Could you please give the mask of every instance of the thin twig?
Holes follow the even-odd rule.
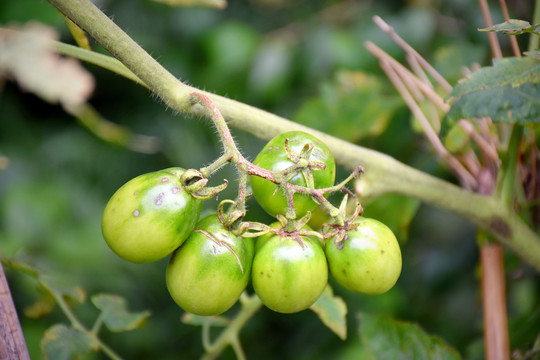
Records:
[[[446,103],[444,101],[441,96],[436,93],[434,89],[419,79],[408,69],[379,47],[370,41],[365,42],[365,48],[369,51],[381,61],[386,61],[403,77],[407,77],[411,79],[414,83],[429,100],[445,112],[449,110],[450,106]]]
[[[516,57],[521,57],[521,51],[520,51],[516,36],[514,35],[510,35],[509,37],[511,46],[513,52]],[[506,0],[499,0],[500,6],[504,17],[507,22],[510,20],[510,17],[508,9],[506,2]]]
[[[470,150],[461,155],[461,160],[466,167],[476,179],[478,176],[482,169],[482,166],[475,153],[471,150]]]
[[[498,165],[500,164],[500,159],[498,155],[496,147],[491,144],[483,137],[476,132],[472,124],[467,121],[463,119],[459,121],[459,124],[479,146],[481,151],[495,164]]]
[[[452,87],[441,74],[436,71],[427,60],[426,60],[411,46],[396,33],[392,27],[385,22],[379,16],[374,16],[373,21],[386,33],[401,47],[408,53],[415,57],[418,61],[420,65],[424,67],[429,74],[447,91],[450,92]]]
[[[476,188],[477,184],[476,180],[468,171],[443,145],[438,136],[429,123],[429,122],[418,105],[414,100],[398,75],[387,61],[382,61],[381,66],[413,114],[418,120],[423,129],[426,136],[439,156],[444,159],[455,172],[462,181],[465,188],[470,189]]]
[[[495,32],[488,32],[488,35],[492,52],[494,58],[502,58],[502,52],[498,40],[497,36]],[[491,17],[487,0],[479,0],[480,5],[482,12],[485,24],[488,28],[494,25]]]
[[[407,54],[406,59],[409,64],[411,68],[418,78],[422,80],[425,84],[431,88],[433,88],[433,86],[426,74],[419,63],[417,58],[416,57],[411,55],[412,54]]]

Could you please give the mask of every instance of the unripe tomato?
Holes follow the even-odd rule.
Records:
[[[195,230],[181,247],[176,250],[170,260],[166,270],[166,283],[170,294],[177,304],[186,311],[198,315],[217,315],[224,312],[234,305],[248,284],[253,256],[253,241],[233,234],[223,227],[216,215],[209,215],[198,223]]]
[[[318,240],[305,236],[301,236],[302,245],[289,236],[276,235],[264,241],[255,253],[252,269],[252,283],[255,291],[265,306],[276,312],[285,313],[294,313],[308,308],[318,299],[327,285],[328,275],[328,269],[324,251]]]
[[[184,170],[180,168],[171,168],[141,175],[129,181],[114,193],[105,208],[102,219],[102,233],[107,244],[115,253],[126,260],[137,263],[146,263],[156,261],[168,255],[178,247],[188,237],[198,220],[202,206],[202,201],[193,197],[183,189],[179,179]]]
[[[277,136],[270,141],[266,145],[254,160],[254,164],[265,169],[273,171],[279,171],[289,167],[295,164],[288,158],[284,148],[285,141],[288,137],[290,147],[294,152],[300,153],[305,144],[312,143],[314,147],[311,153],[310,160],[321,162],[327,165],[325,169],[312,170],[315,188],[326,188],[334,185],[335,175],[335,161],[328,147],[321,141],[312,135],[299,131],[290,131]],[[268,180],[257,176],[251,176],[251,182],[253,193],[257,201],[266,212],[273,216],[277,214],[285,214],[287,207],[287,200],[285,194],[278,188],[279,186]],[[307,212],[315,209],[319,205],[309,196],[297,193],[294,197],[294,207],[296,212],[297,218],[304,216]],[[307,185],[303,176],[300,172],[288,182],[292,184],[305,187]]]
[[[331,274],[339,284],[352,291],[369,294],[379,294],[387,291],[394,286],[401,272],[402,262],[400,247],[394,234],[386,225],[374,219],[358,217],[354,222],[360,225],[356,228],[348,230],[346,238],[337,244],[333,238],[327,239],[325,250]]]

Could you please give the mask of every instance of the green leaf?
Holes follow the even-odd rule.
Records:
[[[461,358],[458,352],[446,344],[442,339],[428,334],[416,324],[408,323],[394,320],[389,315],[383,315],[360,313],[358,317],[360,323],[359,328],[361,342],[366,346],[373,357],[377,359],[437,359],[452,360]]]
[[[461,99],[453,105],[444,120],[441,129],[441,135],[445,135],[449,128],[462,118],[490,117],[495,122],[506,122],[523,124],[540,122],[540,84],[534,84],[528,83],[518,87],[513,87],[507,86],[483,91],[471,94]]]
[[[99,348],[99,345],[96,339],[88,334],[62,324],[55,324],[45,332],[40,345],[45,359],[58,360],[65,360],[77,358],[79,356]]]
[[[540,32],[536,31],[537,28],[540,27],[540,24],[532,25],[526,21],[514,19],[510,19],[510,20],[490,27],[479,29],[479,31],[488,32],[502,32],[508,35],[518,35],[526,33],[532,33],[540,35]]]
[[[485,67],[473,73],[467,78],[460,81],[458,85],[454,87],[450,95],[452,101],[457,100],[469,94],[485,90],[503,87],[509,85],[512,87],[517,87],[529,82],[534,83],[540,82],[540,61],[532,56],[526,56],[521,58],[513,57],[504,58],[494,60],[493,65]]]
[[[218,316],[203,316],[195,315],[191,313],[185,312],[182,316],[181,321],[186,324],[191,325],[197,326],[201,326],[205,324],[208,324],[212,326],[217,326],[222,327],[228,325],[228,320],[226,317]]]
[[[324,324],[338,336],[343,340],[345,340],[347,336],[346,316],[347,312],[347,308],[346,304],[342,298],[334,295],[331,287],[328,284],[323,293],[315,303],[309,308],[316,313]]]
[[[336,78],[333,82],[322,85],[319,96],[306,101],[293,116],[293,121],[309,126],[351,142],[356,142],[361,139],[370,136],[378,136],[385,130],[392,115],[402,105],[402,101],[396,94],[389,92],[385,85],[379,78],[360,72],[343,72],[337,74]]]
[[[442,139],[460,118],[490,117],[495,122],[527,123],[540,121],[540,60],[531,55],[521,58],[506,58],[495,61],[493,66],[483,68],[460,82],[452,91],[450,95],[451,108],[442,122],[440,135]]]
[[[149,311],[137,312],[128,312],[126,300],[120,296],[107,294],[98,294],[91,298],[92,303],[99,309],[102,311],[102,318],[107,327],[114,332],[118,332],[132,330],[144,326],[146,320],[150,315]]]

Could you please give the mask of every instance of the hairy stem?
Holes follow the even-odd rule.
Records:
[[[360,180],[359,188],[364,194],[377,195],[385,193],[397,193],[414,197],[431,204],[457,213],[492,233],[497,239],[507,245],[538,270],[540,270],[540,242],[537,237],[514,212],[508,210],[496,199],[471,193],[451,184],[410,167],[384,154],[349,143],[326,134],[292,122],[278,116],[236,101],[195,89],[180,82],[164,69],[159,64],[88,0],[47,0],[92,36],[152,89],[165,103],[182,112],[199,115],[207,115],[203,105],[193,104],[189,99],[192,92],[199,91],[211,99],[227,121],[230,126],[237,127],[260,137],[268,139],[287,130],[301,130],[312,134],[327,144],[339,164],[353,170],[359,166],[364,167],[365,173]]]

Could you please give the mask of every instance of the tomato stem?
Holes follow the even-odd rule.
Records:
[[[241,347],[238,336],[241,330],[247,322],[262,306],[262,302],[256,294],[249,296],[244,292],[240,297],[241,309],[222,332],[214,342],[210,342],[210,335],[209,333],[210,327],[209,323],[205,329],[203,326],[203,342],[206,353],[202,356],[201,360],[208,360],[217,358],[228,346],[232,346],[237,356],[245,356]]]

